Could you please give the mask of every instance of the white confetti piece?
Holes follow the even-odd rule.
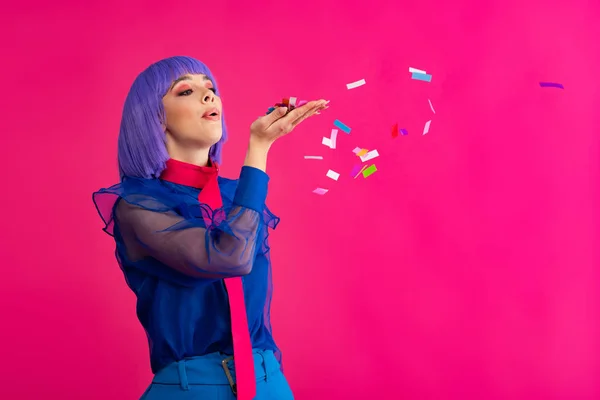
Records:
[[[379,156],[378,152],[377,150],[374,150],[370,151],[366,154],[365,155],[360,157],[361,161],[364,162],[368,161],[375,158]]]
[[[324,137],[323,136],[322,144],[331,148],[331,149],[335,149],[336,147],[337,138],[338,130],[336,129],[332,129],[330,138]]]
[[[427,134],[429,131],[430,126],[431,122],[431,120],[430,120],[426,122],[424,128],[423,135]]]
[[[332,170],[329,170],[326,175],[328,177],[336,181],[337,181],[340,175],[340,174]]]
[[[295,107],[296,107],[297,99],[296,97],[290,97],[289,102],[290,106]]]
[[[418,69],[411,67],[409,67],[409,72],[411,73],[415,73],[426,74],[426,72],[427,71]]]
[[[435,111],[433,107],[432,103],[430,99],[428,99],[429,104],[431,109],[434,114],[435,114]]]
[[[347,89],[353,89],[361,86],[366,84],[366,83],[365,79],[361,79],[361,80],[347,84]]]
[[[310,159],[319,160],[323,160],[323,156],[304,156],[304,159]]]
[[[314,191],[313,189],[313,193],[320,195],[323,195],[328,192],[328,189],[318,188],[317,187]]]

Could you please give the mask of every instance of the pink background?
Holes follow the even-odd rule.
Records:
[[[88,4],[77,2],[14,2],[0,16],[2,59],[2,146],[4,227],[1,240],[3,277],[0,281],[2,308],[0,391],[1,399],[137,399],[151,379],[146,338],[134,315],[134,300],[113,257],[114,243],[104,233],[91,201],[91,191],[117,182],[116,141],[123,100],[135,76],[154,60],[180,53],[197,57],[210,65],[220,84],[232,138],[225,149],[225,176],[236,177],[242,164],[250,123],[276,100],[288,96],[331,99],[331,108],[276,144],[269,157],[270,207],[283,221],[271,237],[276,288],[273,312],[276,339],[283,349],[287,375],[298,399],[600,399],[599,205],[600,57],[600,5],[581,0],[527,1],[372,1],[356,7],[340,1],[195,1],[159,2],[110,0]],[[355,145],[378,150],[377,172],[367,179],[350,179]],[[340,132],[336,151],[320,145],[337,118],[354,128],[350,136]],[[424,69],[434,77],[431,83],[410,80],[409,67]],[[396,121],[410,133],[392,140],[389,130]],[[566,90],[539,87],[538,81],[561,81]],[[344,84],[363,78],[367,85],[348,91]],[[324,177],[329,168],[342,174],[338,183]],[[323,197],[310,193],[317,185],[331,190]],[[324,161],[304,160],[303,155],[324,155]],[[429,135],[421,136],[425,121],[432,119]]]

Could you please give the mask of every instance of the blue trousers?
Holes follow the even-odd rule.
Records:
[[[221,362],[228,357],[221,353],[212,353],[203,356],[187,358],[169,365],[156,373],[152,382],[139,400],[146,400],[236,400]],[[268,351],[253,349],[254,365],[257,383],[255,400],[294,400],[293,394],[284,375],[281,371],[280,366],[272,351]],[[235,381],[235,373],[232,360],[228,364],[233,378]]]

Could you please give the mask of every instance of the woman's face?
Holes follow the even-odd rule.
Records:
[[[218,142],[222,136],[222,124],[221,120],[222,106],[220,98],[216,96],[213,84],[205,74],[189,74],[182,76],[175,80],[162,100],[165,113],[164,126],[167,138],[167,147],[208,148]]]

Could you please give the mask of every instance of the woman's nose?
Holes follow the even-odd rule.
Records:
[[[211,103],[215,101],[214,95],[211,90],[203,97],[203,102],[206,103]]]

